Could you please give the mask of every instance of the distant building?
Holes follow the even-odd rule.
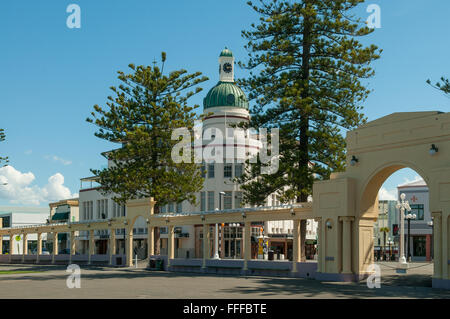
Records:
[[[50,210],[50,214],[49,223],[53,224],[54,223],[79,222],[79,202],[78,198],[73,198],[71,199],[62,200],[57,202],[49,203]],[[70,234],[66,233],[58,233],[58,246],[61,252],[70,252]]]
[[[49,212],[47,207],[16,207],[0,206],[0,217],[2,224],[2,228],[26,226],[38,225],[45,224],[49,218]],[[34,251],[37,246],[37,234],[28,234],[28,248],[30,252]],[[17,240],[13,238],[15,242],[14,250],[17,255],[23,253],[22,240]],[[10,239],[9,236],[3,236],[2,247],[2,253],[7,253]],[[43,243],[45,244],[47,238],[47,234],[43,234]]]
[[[394,200],[380,200],[378,205],[379,211],[378,218],[374,225],[374,250],[375,256],[378,260],[382,257],[386,257],[392,260],[397,252],[398,244],[395,240],[394,232],[394,228],[397,223],[398,226],[398,215],[396,207],[397,202]],[[383,229],[383,228],[387,228],[390,230],[384,234]]]

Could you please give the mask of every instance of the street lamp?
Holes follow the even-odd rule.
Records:
[[[404,253],[404,218],[405,208],[407,211],[411,211],[408,201],[405,200],[406,196],[403,192],[400,196],[401,201],[398,201],[396,208],[400,210],[400,220],[401,228],[400,241],[399,250],[400,248],[399,257],[399,261],[398,268],[401,269],[406,270],[408,267]]]
[[[410,213],[405,216],[406,220],[407,218],[408,224],[408,243],[407,241],[408,249],[408,259],[409,263],[411,261],[410,244],[410,223],[411,219],[416,219],[416,215],[414,214],[410,214]]]

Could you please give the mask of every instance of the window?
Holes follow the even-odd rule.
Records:
[[[227,163],[225,164],[224,165],[224,178],[231,178],[232,176],[232,164],[228,163]]]
[[[169,213],[173,213],[174,211],[174,203],[172,202],[168,204],[168,211]]]
[[[205,192],[200,192],[200,211],[206,211],[206,196]]]
[[[164,205],[160,207],[160,212],[162,213],[166,213],[167,209],[167,207],[168,206]]]
[[[235,208],[241,208],[242,206],[242,192],[240,191],[236,191],[235,194]]]
[[[215,204],[214,191],[208,191],[208,210],[214,210],[215,208]]]
[[[224,196],[224,204],[223,208],[226,209],[232,209],[232,192],[230,191],[226,191]]]
[[[178,203],[177,202],[176,209],[176,213],[181,213],[182,211],[182,202]]]
[[[3,225],[2,227],[4,228],[8,228],[11,227],[11,216],[4,216],[2,219]]]
[[[243,164],[241,163],[236,163],[235,166],[235,177],[238,178],[242,176],[243,172]]]
[[[416,220],[424,220],[424,205],[422,204],[412,204],[410,205],[411,209],[411,214],[416,214]]]
[[[210,163],[209,165],[208,163],[208,178],[213,178],[215,177],[214,170],[214,163]]]

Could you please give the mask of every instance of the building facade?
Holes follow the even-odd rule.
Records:
[[[46,224],[49,219],[49,212],[47,208],[43,207],[18,207],[0,206],[0,220],[2,228],[38,225]],[[23,253],[23,243],[21,235],[18,235],[11,239],[10,236],[3,236],[1,245],[2,253],[6,253],[9,248],[10,239],[14,241],[14,249],[15,253]],[[35,251],[37,246],[37,234],[31,234],[28,238],[28,248],[30,252]],[[45,247],[47,238],[45,233],[43,236],[44,247]]]
[[[432,261],[432,220],[429,207],[429,190],[424,180],[420,180],[400,185],[397,187],[399,196],[403,193],[405,194],[411,208],[411,214],[416,214],[416,219],[410,221],[410,242],[409,247],[413,261]],[[406,220],[404,221],[405,229],[405,255],[407,258],[408,248],[408,224]],[[407,215],[409,212],[405,212]],[[400,221],[398,223],[400,226]]]
[[[233,179],[241,176],[244,170],[244,162],[246,158],[253,156],[259,151],[261,144],[256,133],[233,128],[234,124],[250,120],[249,103],[244,93],[234,81],[235,62],[232,52],[225,48],[219,56],[219,82],[208,92],[203,101],[203,122],[198,131],[202,137],[200,143],[194,143],[194,152],[202,157],[202,174],[204,181],[202,190],[196,194],[197,200],[195,205],[186,201],[179,203],[170,203],[160,207],[160,213],[181,213],[239,209],[243,207],[242,201],[243,193],[239,185]],[[115,203],[112,199],[113,195],[106,196],[100,193],[96,176],[81,179],[81,188],[79,192],[80,221],[107,219],[126,215],[126,208]],[[289,259],[292,254],[292,235],[293,225],[292,221],[276,221],[263,223],[252,223],[252,258],[257,258],[260,244],[259,238],[263,236],[268,238],[268,248],[277,251],[279,258]],[[212,227],[211,250],[209,255],[213,256],[217,253],[220,258],[242,258],[242,243],[243,225],[236,223],[225,223]],[[175,232],[175,258],[199,258],[203,256],[203,229],[202,225],[176,227]],[[137,219],[134,229],[134,249],[139,258],[145,258],[147,249],[147,228],[146,221]],[[313,220],[308,220],[307,233],[307,257],[312,259],[315,254],[316,234],[317,223]],[[101,254],[106,253],[109,235],[106,230],[96,232],[96,253]],[[167,254],[167,227],[160,227],[160,254]],[[124,230],[117,229],[116,236],[118,253],[124,252]],[[278,206],[282,205],[275,193],[266,199],[265,206]],[[87,249],[88,239],[87,232],[79,234],[83,249]],[[218,248],[216,252],[214,242],[218,238]],[[107,165],[113,165],[109,160]]]

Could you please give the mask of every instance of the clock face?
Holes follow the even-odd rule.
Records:
[[[230,63],[225,63],[223,66],[223,71],[227,73],[230,73],[232,71],[232,67]]]

